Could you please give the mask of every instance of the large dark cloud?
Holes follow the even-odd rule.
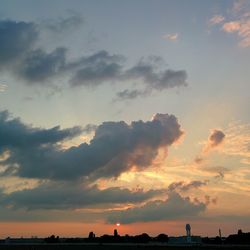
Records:
[[[113,212],[108,218],[108,222],[113,223],[120,222],[126,224],[137,222],[159,221],[162,220],[170,220],[184,218],[188,218],[196,216],[202,212],[206,210],[206,204],[202,202],[197,201],[193,201],[188,197],[184,197],[180,196],[177,192],[170,192],[167,199],[163,201],[162,200],[150,201],[142,206],[127,209],[120,212]]]
[[[175,116],[166,114],[156,114],[152,120],[147,122],[139,121],[134,121],[130,125],[122,121],[118,122],[105,122],[96,128],[95,135],[89,144],[83,143],[78,146],[69,148],[63,151],[56,143],[79,133],[79,128],[74,128],[61,130],[57,127],[48,130],[40,129],[35,129],[23,124],[17,119],[8,119],[8,114],[2,111],[0,122],[0,134],[2,137],[0,147],[10,151],[10,157],[1,163],[8,167],[5,172],[9,174],[11,169],[15,170],[12,174],[24,177],[33,178],[58,179],[74,179],[82,177],[96,178],[105,177],[116,177],[134,167],[141,170],[150,166],[152,162],[158,154],[158,150],[162,147],[167,148],[179,139],[183,133]]]
[[[141,190],[133,191],[116,187],[104,189],[100,189],[95,186],[91,187],[83,187],[77,184],[75,184],[48,182],[49,183],[44,183],[33,189],[26,189],[9,193],[0,192],[0,200],[2,206],[14,209],[26,209],[30,210],[39,209],[55,209],[59,210],[72,209],[77,209],[102,205],[107,204],[111,207],[120,204],[138,203],[149,199],[163,192],[160,190],[150,190],[145,192]]]
[[[102,50],[90,55],[79,55],[78,59],[70,60],[66,53],[68,48],[62,47],[55,47],[53,51],[48,51],[38,46],[39,36],[41,36],[41,26],[30,22],[20,22],[0,20],[0,70],[8,69],[11,74],[16,76],[23,80],[30,85],[48,85],[53,78],[63,76],[71,86],[80,86],[95,87],[104,83],[126,82],[128,85],[132,82],[138,83],[142,85],[142,89],[131,90],[128,88],[117,93],[118,100],[125,99],[132,99],[141,96],[149,95],[153,91],[160,91],[171,88],[185,86],[187,85],[187,73],[183,70],[178,70],[166,69],[162,58],[154,56],[141,59],[137,64],[127,69],[124,64],[126,59],[123,55],[115,54],[111,54],[106,51]],[[63,19],[58,23],[51,24],[49,29],[57,29],[63,25],[74,26],[78,24],[82,21],[78,15],[73,16],[67,19]]]

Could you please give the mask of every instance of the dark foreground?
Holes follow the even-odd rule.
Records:
[[[250,245],[203,245],[205,244],[199,245],[179,245],[157,244],[115,244],[117,243],[110,244],[106,243],[100,244],[93,244],[88,244],[4,244],[0,245],[0,250],[119,250],[139,250],[137,249],[146,250],[201,250],[234,250],[232,249],[241,250],[250,250]]]

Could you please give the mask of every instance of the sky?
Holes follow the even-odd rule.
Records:
[[[146,232],[153,236],[163,232],[169,235],[184,235],[186,222],[191,224],[192,235],[217,236],[220,227],[223,235],[236,233],[238,229],[250,232],[250,117],[249,113],[250,97],[250,2],[242,0],[188,0],[134,0],[122,1],[72,0],[34,1],[2,0],[0,11],[0,210],[1,238],[57,235],[86,237],[91,230],[97,235],[112,234],[117,222],[121,224],[118,229],[119,234],[138,234]]]

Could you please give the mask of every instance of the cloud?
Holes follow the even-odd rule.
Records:
[[[226,18],[221,15],[215,15],[209,20],[208,24],[209,22],[209,25],[216,25],[222,23],[225,19]]]
[[[171,41],[177,41],[179,36],[179,34],[178,33],[174,33],[172,34],[167,34],[162,37],[165,39]]]
[[[97,125],[93,124],[87,124],[82,130],[83,133],[89,134],[93,132],[95,132],[98,127]]]
[[[29,178],[56,179],[76,179],[82,177],[101,178],[116,177],[134,167],[138,170],[142,170],[150,166],[158,154],[158,150],[163,147],[167,148],[177,141],[182,136],[183,132],[175,116],[166,114],[156,114],[152,120],[147,122],[139,121],[134,121],[129,125],[123,121],[117,122],[104,122],[96,128],[95,135],[89,144],[85,143],[63,150],[59,147],[57,143],[67,138],[71,138],[81,132],[78,127],[61,130],[57,127],[50,129],[39,129],[30,127],[21,123],[19,119],[8,119],[8,112],[2,112],[0,122],[0,134],[2,139],[0,143],[0,149],[10,150],[10,157],[1,163],[7,166],[6,173]]]
[[[143,190],[131,191],[128,189],[123,189],[118,187],[114,187],[105,189],[100,189],[96,186],[86,187],[76,184],[61,182],[46,182],[32,189],[27,189],[11,192],[13,193],[5,193],[1,192],[0,195],[1,206],[8,207],[12,209],[19,209],[36,210],[45,209],[49,210],[53,209],[59,210],[88,208],[102,205],[109,204],[110,208],[119,204],[126,204],[142,202],[151,198],[163,192],[161,190],[157,190],[141,191]]]
[[[235,1],[231,10],[229,13],[229,17],[228,18],[224,18],[224,17],[220,15],[214,16],[214,17],[210,19],[210,24],[214,25],[215,24],[220,24],[221,26],[221,30],[222,30],[227,33],[236,33],[239,39],[240,40],[239,45],[244,48],[250,46],[250,5],[249,1]]]
[[[125,100],[134,99],[140,96],[145,96],[147,92],[138,90],[137,89],[133,90],[125,89],[125,90],[118,92],[117,92],[116,96],[118,97],[114,100]]]
[[[215,147],[222,143],[225,137],[225,134],[220,130],[214,129],[211,134],[209,138],[209,143],[211,147]]]
[[[163,90],[169,88],[184,86],[188,85],[187,84],[186,82],[187,76],[186,72],[184,70],[176,71],[168,69],[166,70],[161,71],[157,71],[157,67],[156,67],[149,61],[140,61],[138,64],[131,68],[127,70],[123,76],[126,79],[142,79],[143,81],[146,85],[149,90],[153,89],[158,90]]]
[[[35,24],[30,22],[18,22],[7,20],[1,20],[0,23],[0,70],[4,67],[10,66],[10,64],[14,64],[18,63],[25,54],[33,48],[34,44],[37,40],[39,33]]]
[[[206,209],[206,204],[202,202],[198,201],[193,201],[188,197],[183,197],[179,194],[175,192],[170,192],[167,199],[163,201],[162,200],[150,201],[144,205],[139,207],[130,208],[126,210],[119,212],[113,212],[108,218],[108,223],[114,223],[118,221],[123,224],[127,224],[137,222],[159,221],[166,220],[172,220],[182,218],[190,218],[198,215]]]
[[[203,158],[200,156],[196,156],[194,160],[195,163],[198,164],[202,164],[204,162],[204,158]]]
[[[211,133],[203,149],[203,153],[207,153],[211,150],[217,147],[222,144],[224,140],[226,135],[225,135],[223,131],[218,129],[213,129],[211,132]]]
[[[168,191],[172,192],[173,191],[180,191],[185,192],[190,190],[191,189],[196,189],[202,186],[207,185],[207,181],[192,181],[187,183],[183,181],[179,181],[181,182],[175,182],[171,183],[168,187]]]
[[[39,83],[47,81],[50,78],[60,74],[65,71],[66,57],[66,48],[58,48],[51,52],[47,53],[40,49],[34,50],[28,53],[22,62],[22,66],[17,69],[16,73],[22,78],[29,82],[29,84]]]
[[[143,89],[133,89],[135,90],[126,89],[117,93],[117,99],[119,100],[130,99],[134,99],[138,97],[149,96],[152,92],[161,91],[172,88],[187,86],[187,75],[186,71],[182,70],[176,71],[168,69],[160,69],[159,65],[155,64],[155,62],[150,58],[145,59],[141,59],[136,65],[125,71],[121,77],[124,80],[135,80],[139,81],[143,83]],[[162,62],[162,60],[164,59],[160,58]]]
[[[227,140],[222,150],[223,154],[239,157],[241,158],[241,163],[246,164],[250,164],[250,124],[248,123],[245,124],[241,122],[235,122],[230,124],[226,130],[227,136]]]
[[[224,132],[222,130],[216,129],[212,129],[208,138],[206,142],[205,142],[201,153],[195,157],[194,162],[197,164],[202,164],[205,160],[208,153],[212,150],[216,149],[220,146],[221,146],[224,141],[226,136]]]
[[[7,88],[7,85],[3,84],[0,84],[0,92],[5,92]]]
[[[216,174],[216,176],[214,177],[221,179],[223,179],[225,175],[226,172],[227,174],[230,170],[228,168],[221,166],[211,166],[209,167],[204,167],[200,168],[200,170],[206,172],[214,174]]]
[[[55,20],[47,21],[46,20],[43,24],[44,28],[45,28],[51,31],[51,32],[55,32],[60,33],[70,29],[75,28],[83,24],[84,22],[82,15],[76,12],[71,11],[67,14],[70,14],[66,17],[61,17]]]
[[[205,195],[205,203],[207,206],[212,203],[212,204],[216,205],[218,201],[218,198],[217,197],[213,198],[211,196],[207,195]]]
[[[133,91],[126,89],[118,93],[119,99],[131,99],[141,95],[148,95],[153,91],[160,91],[171,88],[187,86],[187,73],[183,70],[174,70],[163,67],[164,63],[162,57],[152,56],[140,59],[138,63],[129,68],[125,67],[124,63],[126,59],[123,55],[115,54],[111,54],[104,50],[98,51],[90,55],[81,55],[77,58],[69,60],[68,49],[64,47],[57,47],[50,52],[45,49],[38,46],[38,42],[39,38],[42,34],[40,26],[34,23],[0,20],[0,70],[6,70],[13,75],[23,80],[26,84],[33,85],[49,86],[52,80],[56,80],[55,78],[63,76],[71,87],[83,86],[93,88],[105,83],[110,83],[125,82],[128,84],[135,82],[143,86],[142,90],[137,89]],[[62,19],[60,22],[50,26],[51,29],[61,29],[61,26],[75,25],[81,21],[77,15],[72,16],[68,19]]]
[[[122,63],[125,58],[121,55],[111,55],[106,51],[100,51],[96,53],[87,57],[83,57],[78,61],[74,63],[69,64],[69,68],[79,67],[70,80],[71,86],[89,86],[93,87],[97,86],[106,81],[110,81],[119,80],[123,66]]]
[[[223,28],[224,31],[230,33],[232,33],[240,30],[240,22],[236,21],[234,21],[230,22],[224,23]]]
[[[47,144],[54,144],[63,140],[72,138],[81,133],[81,127],[75,127],[67,129],[62,129],[58,126],[48,129],[35,128],[24,124],[17,118],[11,119],[8,111],[2,111],[0,114],[0,139],[1,137],[0,146],[0,151],[6,149],[18,149],[22,150],[22,148],[30,148],[39,146],[43,146]]]

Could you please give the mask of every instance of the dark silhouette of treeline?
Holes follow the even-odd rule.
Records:
[[[168,235],[164,234],[159,234],[159,235],[155,237],[151,237],[146,233],[141,234],[139,235],[131,236],[127,235],[123,236],[118,235],[117,231],[115,231],[114,235],[109,235],[105,234],[99,237],[95,237],[95,234],[92,232],[89,233],[89,237],[87,238],[71,238],[61,239],[57,236],[53,235],[43,240],[47,243],[141,243],[156,242],[167,243],[169,239]]]
[[[238,233],[236,234],[229,235],[228,237],[224,237],[222,238],[218,236],[214,237],[216,238],[212,238],[206,237],[207,238],[202,238],[202,243],[207,244],[223,244],[240,245],[238,244],[250,245],[250,232],[244,233],[243,234],[242,230],[238,230]]]
[[[143,233],[139,235],[132,236],[126,235],[121,237],[115,229],[114,231],[114,235],[109,235],[105,234],[99,237],[95,236],[94,232],[90,232],[88,238],[59,238],[59,236],[55,236],[53,235],[43,240],[47,243],[147,243],[151,242],[164,243],[168,243],[169,239],[168,235],[162,233],[155,237],[150,237],[147,233]],[[205,237],[201,238],[201,244],[209,244],[218,245],[222,244],[241,245],[250,245],[250,232],[246,233],[243,233],[242,230],[238,230],[238,233],[230,235],[227,237],[222,237],[218,236],[214,237]]]

